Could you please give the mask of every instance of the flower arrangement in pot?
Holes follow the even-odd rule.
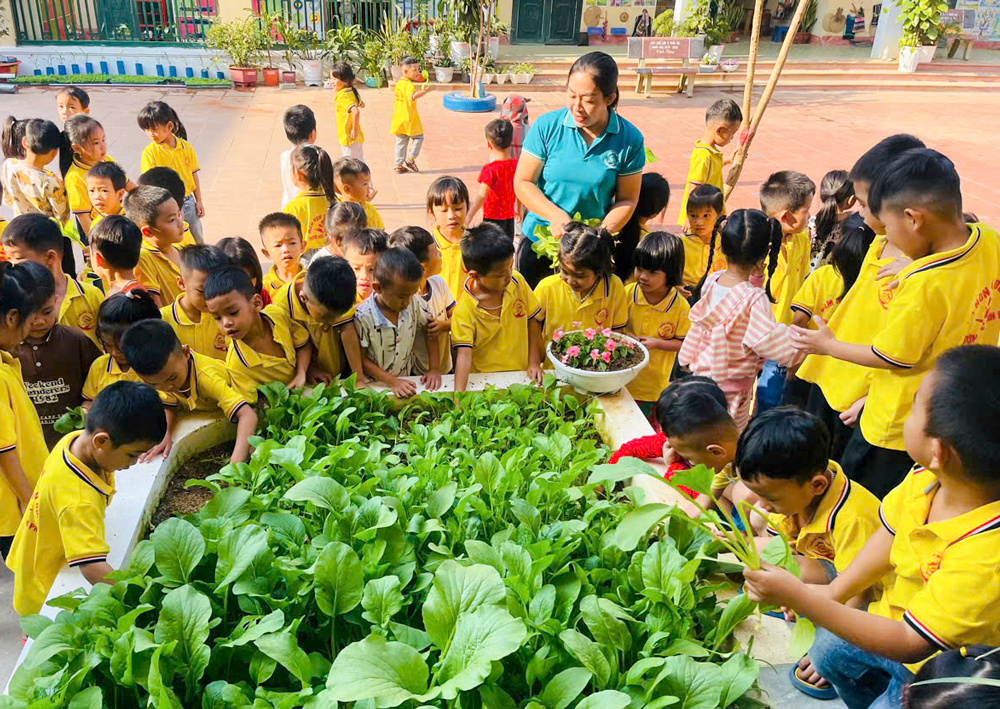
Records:
[[[546,354],[559,377],[579,390],[599,394],[615,392],[633,380],[649,362],[649,350],[639,341],[606,328],[601,330],[588,328],[566,332],[556,329],[547,347]]]
[[[256,85],[258,69],[261,54],[264,49],[264,33],[257,18],[249,14],[242,19],[213,23],[206,32],[206,45],[212,49],[218,49],[230,56],[232,63],[229,67],[230,78],[238,88],[252,87]]]

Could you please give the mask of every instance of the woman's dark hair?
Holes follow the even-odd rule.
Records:
[[[27,143],[27,149],[36,154],[45,153],[62,148],[62,133],[53,122],[41,119],[29,119],[25,122],[24,137]]]
[[[950,650],[934,656],[922,666],[913,681],[905,690],[904,705],[906,709],[991,709],[1000,705],[1000,686],[980,684],[961,680],[974,678],[1000,680],[1000,652],[997,648],[984,645],[969,645],[957,650]],[[921,684],[921,682],[955,678],[955,682],[936,682],[932,684]]]
[[[579,57],[572,66],[569,72],[569,76],[579,72],[587,73],[592,79],[595,85],[604,97],[615,96],[608,108],[613,109],[617,107],[620,96],[618,85],[619,71],[616,61],[609,55],[603,52],[595,51]]]
[[[614,238],[608,230],[600,227],[592,227],[580,222],[573,221],[567,224],[560,242],[559,257],[561,261],[566,261],[577,269],[587,269],[592,271],[600,278],[614,274]]]
[[[99,307],[96,328],[96,334],[99,340],[109,339],[117,343],[130,325],[144,319],[161,319],[161,314],[159,308],[146,290],[142,289],[134,289],[124,293],[117,293],[104,300]]]
[[[88,109],[90,104],[90,98],[88,93],[82,88],[75,86],[65,86],[57,92],[57,96],[68,96],[78,101],[84,110]]]
[[[634,268],[652,271],[661,271],[665,273],[667,288],[674,287],[682,284],[684,267],[684,248],[680,238],[667,232],[660,231],[650,233],[640,241],[633,255]]]
[[[232,265],[243,269],[250,277],[258,291],[262,288],[263,278],[263,271],[255,249],[249,241],[239,236],[221,238],[216,247],[231,259]]]
[[[4,157],[22,159],[26,156],[22,141],[24,137],[27,120],[19,120],[9,114],[5,120],[0,140]]]
[[[176,137],[187,140],[187,132],[175,110],[163,101],[150,101],[139,112],[137,119],[139,127],[143,130],[151,129],[159,125],[173,124],[173,133]]]
[[[331,68],[331,76],[336,79],[347,83],[353,94],[356,102],[362,104],[361,98],[354,84],[355,78],[355,74],[349,63],[341,61],[333,64]]]
[[[7,315],[12,312],[16,312],[18,325],[22,323],[41,305],[33,295],[36,284],[26,263],[13,265],[5,261],[0,261],[0,318],[6,319]]]
[[[697,186],[689,193],[685,207],[688,214],[696,210],[708,207],[712,209],[719,215],[725,213],[723,192],[713,185],[706,184],[702,184]]]
[[[366,214],[363,208],[359,203],[351,202],[336,202],[327,211],[325,219],[325,228],[326,244],[332,242],[340,247],[347,233],[360,231],[368,227]]]
[[[831,250],[829,260],[840,275],[844,283],[843,290],[838,299],[843,299],[855,282],[860,272],[864,259],[875,237],[874,232],[864,224],[863,218],[858,215],[852,215],[840,225],[841,236]]]
[[[467,208],[470,204],[469,192],[464,182],[459,178],[451,176],[443,176],[435,180],[428,189],[427,196],[427,211],[432,213],[433,207],[460,201],[465,203]]]
[[[795,481],[801,484],[828,468],[831,445],[831,438],[827,426],[815,415],[790,406],[785,406],[769,410],[754,417],[739,438],[734,463],[742,479],[752,481],[762,477]]]
[[[828,253],[826,246],[828,242],[836,240],[835,231],[838,225],[838,215],[841,209],[845,209],[854,197],[854,187],[847,171],[835,170],[827,173],[822,180],[820,188],[820,196],[822,205],[815,218],[815,241],[813,245],[813,253]]]
[[[668,206],[670,195],[669,183],[661,174],[653,172],[649,172],[642,175],[641,187],[635,208],[629,220],[617,235],[615,255],[615,273],[624,281],[630,277],[634,269],[633,256],[635,249],[641,238],[640,219],[648,219],[660,213]]]
[[[711,267],[717,240],[728,263],[741,266],[752,266],[767,258],[765,291],[770,302],[775,302],[771,292],[770,280],[776,267],[782,239],[781,226],[777,219],[767,217],[762,211],[754,209],[740,209],[727,216],[720,216],[713,231],[708,259],[708,267],[696,287],[695,292],[699,295]]]
[[[59,164],[61,172],[64,176],[72,165],[75,155],[72,145],[82,145],[89,140],[97,129],[103,130],[102,125],[95,119],[85,114],[77,114],[68,118],[64,125],[63,138],[59,158]]]
[[[301,173],[311,189],[321,189],[331,205],[337,202],[335,191],[333,165],[330,157],[326,151],[317,145],[304,144],[294,148],[290,158],[292,169]]]

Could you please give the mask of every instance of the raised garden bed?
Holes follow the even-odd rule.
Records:
[[[53,74],[21,76],[12,79],[11,83],[22,85],[101,85],[105,84],[122,85],[181,85],[191,88],[224,88],[232,86],[230,81],[221,79],[198,77],[165,77],[140,75],[72,74],[63,75]]]

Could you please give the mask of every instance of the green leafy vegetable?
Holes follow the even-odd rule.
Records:
[[[83,429],[85,424],[86,413],[82,407],[69,408],[63,415],[58,418],[54,425],[54,429],[61,434],[67,434],[77,430]]]

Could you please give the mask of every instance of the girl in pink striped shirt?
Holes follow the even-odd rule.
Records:
[[[720,217],[712,237],[708,262],[712,263],[717,240],[728,263],[727,270],[704,275],[698,286],[700,299],[689,312],[691,328],[679,352],[678,361],[694,374],[707,376],[714,380],[726,395],[730,413],[741,432],[749,420],[755,380],[765,360],[772,359],[784,366],[796,365],[803,357],[791,345],[788,326],[776,324],[771,305],[774,301],[768,288],[760,287],[766,269],[769,279],[776,266],[782,235],[779,222],[758,210],[736,210],[727,217]]]

